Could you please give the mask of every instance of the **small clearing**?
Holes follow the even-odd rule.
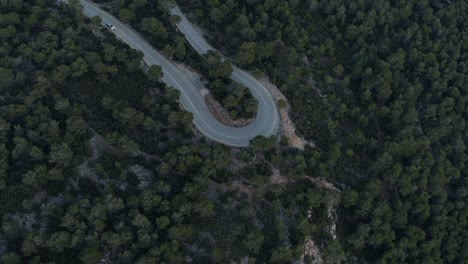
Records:
[[[93,134],[89,142],[93,152],[92,157],[87,158],[84,162],[77,167],[78,168],[79,176],[82,177],[87,177],[91,179],[96,182],[100,183],[102,185],[106,185],[110,182],[109,181],[108,179],[104,179],[100,177],[96,173],[89,165],[89,162],[92,162],[96,160],[100,157],[102,148],[104,143],[104,141],[101,136],[91,129],[93,133]]]
[[[273,174],[270,177],[270,184],[277,184],[282,185],[291,183],[292,181],[288,178],[280,173],[280,171],[278,167],[274,167],[276,168],[272,168],[272,170]]]
[[[139,184],[140,191],[141,190],[142,190],[149,186],[153,177],[154,176],[152,172],[141,165],[136,164],[131,166],[130,167],[129,165],[128,170],[133,173],[137,176],[140,183]]]

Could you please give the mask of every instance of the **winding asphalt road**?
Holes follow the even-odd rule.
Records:
[[[211,114],[206,105],[202,95],[195,85],[170,61],[158,52],[137,33],[128,26],[87,0],[79,0],[83,7],[84,14],[89,17],[97,16],[101,17],[103,24],[108,23],[114,24],[115,28],[112,32],[119,38],[133,48],[142,51],[144,55],[143,60],[150,65],[160,65],[163,70],[163,75],[162,79],[166,84],[175,88],[181,92],[180,101],[184,108],[193,114],[193,122],[202,134],[211,139],[224,144],[232,146],[243,147],[248,146],[250,140],[259,135],[268,136],[275,134],[278,128],[280,119],[275,99],[269,91],[262,84],[249,74],[234,66],[231,78],[249,88],[253,96],[259,103],[257,114],[255,120],[247,126],[239,128],[230,127],[221,123]],[[171,10],[171,13],[180,17],[181,21],[177,23],[177,26],[197,52],[203,54],[210,50],[214,50],[210,46],[186,18],[177,6],[176,7]]]

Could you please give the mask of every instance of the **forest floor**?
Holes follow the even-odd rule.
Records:
[[[104,141],[100,135],[93,130],[91,130],[93,134],[89,141],[89,144],[92,150],[92,156],[88,158],[81,164],[77,167],[80,177],[87,177],[96,182],[100,184],[105,186],[109,183],[108,179],[104,179],[99,176],[90,165],[90,164],[98,159],[101,155],[101,151],[104,145]]]

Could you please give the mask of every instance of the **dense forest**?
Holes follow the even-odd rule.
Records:
[[[303,136],[316,142],[317,148],[306,149],[309,174],[327,178],[345,189],[339,209],[338,237],[348,263],[466,263],[468,259],[468,212],[467,208],[468,166],[467,144],[468,54],[468,3],[462,0],[446,1],[410,1],[362,0],[356,1],[240,0],[177,1],[198,25],[205,29],[212,44],[237,63],[252,70],[262,71],[280,87],[291,103],[295,122]]]
[[[288,98],[298,132],[316,144],[302,151],[288,147],[287,141],[258,137],[245,149],[231,148],[209,141],[198,134],[192,124],[192,115],[179,107],[177,91],[160,82],[161,68],[142,66],[142,55],[119,41],[95,19],[84,18],[77,1],[70,0],[70,5],[51,0],[3,0],[0,6],[0,263],[227,263],[231,262],[260,263],[321,262],[304,253],[305,241],[312,239],[318,247],[325,263],[464,263],[468,260],[468,191],[467,110],[468,88],[468,2],[461,0],[446,1],[240,0],[186,0],[177,2],[191,19],[203,29],[211,44],[232,62],[271,79]],[[254,104],[245,89],[227,81],[230,68],[216,52],[199,57],[173,25],[177,19],[166,10],[171,1],[123,0],[95,1],[144,35],[154,47],[164,52],[167,57],[187,64],[204,76],[214,96],[232,112],[233,117],[245,117],[253,113]],[[316,187],[310,177],[321,177],[335,184],[342,192]],[[331,232],[335,219],[337,233]]]
[[[0,0],[0,196],[0,262],[5,264],[28,263],[227,263],[233,261],[255,263],[285,263],[302,257],[304,241],[310,236],[323,243],[326,260],[337,261],[345,254],[329,230],[331,209],[339,200],[339,192],[318,187],[304,177],[307,170],[312,172],[317,156],[288,147],[284,138],[279,145],[276,139],[256,138],[250,148],[235,149],[211,142],[200,136],[192,124],[192,115],[180,108],[178,101],[179,93],[159,81],[161,70],[155,65],[147,69],[141,62],[142,54],[121,43],[95,18],[85,18],[77,1],[70,0],[70,5],[50,0]],[[158,9],[168,34],[176,31],[171,16],[164,16],[164,5],[151,2],[151,10]],[[176,33],[157,48],[176,50],[184,40]],[[278,175],[288,175],[287,180],[275,180],[272,176],[275,170]],[[135,1],[145,6],[150,4],[145,1]]]

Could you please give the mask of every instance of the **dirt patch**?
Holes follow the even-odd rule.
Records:
[[[290,179],[282,175],[281,175],[280,171],[278,167],[272,169],[273,173],[270,178],[270,184],[280,184],[278,185],[288,184],[292,182]]]
[[[309,145],[315,148],[315,144],[304,139],[298,136],[295,131],[296,130],[295,126],[290,117],[289,112],[291,111],[291,107],[287,99],[277,86],[276,86],[266,77],[262,77],[261,81],[271,92],[277,101],[283,100],[286,104],[286,107],[279,109],[281,117],[281,132],[288,138],[290,146],[295,147],[302,150],[304,149],[305,145]]]
[[[212,115],[220,122],[225,125],[232,127],[243,127],[248,125],[253,122],[256,118],[244,119],[240,119],[234,120],[230,117],[228,112],[212,95],[208,94],[204,97],[207,106]]]
[[[305,178],[309,180],[313,183],[319,187],[335,191],[340,192],[342,192],[337,188],[331,183],[321,178],[316,178],[308,176],[305,176]]]

